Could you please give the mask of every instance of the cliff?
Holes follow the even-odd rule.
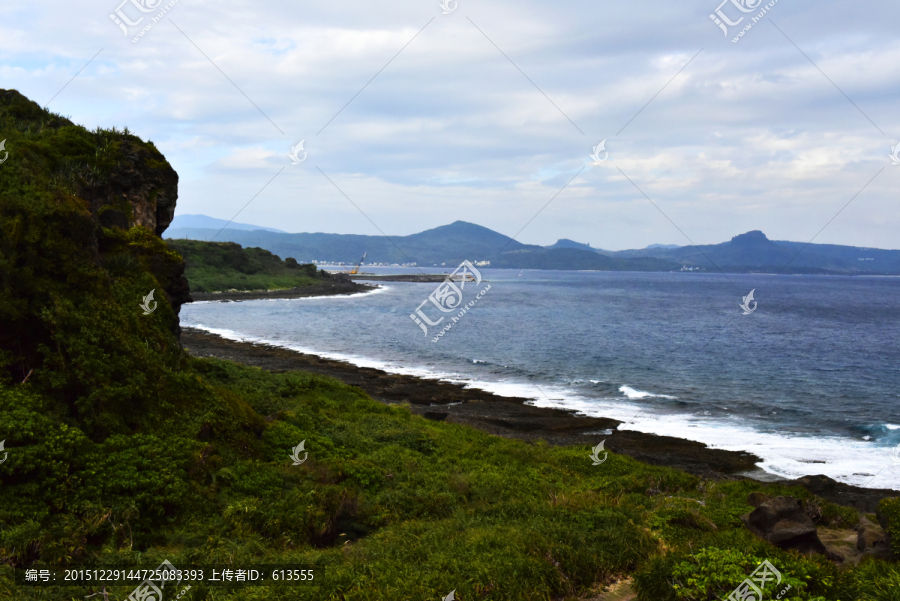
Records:
[[[0,136],[5,147],[0,162],[0,378],[9,383],[32,381],[72,405],[84,405],[83,410],[126,404],[122,372],[148,372],[181,362],[178,315],[182,304],[190,300],[183,259],[159,238],[173,218],[177,197],[178,175],[155,146],[125,131],[97,129],[91,132],[61,116],[45,110],[16,91],[0,89]],[[158,309],[145,316],[140,304],[153,290]],[[135,381],[134,388],[146,394],[154,387]],[[168,353],[145,356],[148,349],[168,349]]]

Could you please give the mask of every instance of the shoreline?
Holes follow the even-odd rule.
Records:
[[[897,490],[863,488],[841,483],[822,475],[808,476],[793,480],[778,479],[755,465],[762,459],[751,453],[710,448],[703,443],[680,438],[618,429],[623,421],[610,418],[580,416],[573,410],[537,407],[529,404],[530,399],[504,396],[454,383],[388,372],[266,344],[231,340],[203,330],[184,326],[181,341],[186,351],[194,357],[225,359],[275,372],[298,370],[329,376],[361,389],[377,401],[388,404],[408,403],[412,413],[429,419],[467,425],[493,435],[533,442],[540,440],[556,445],[593,447],[604,440],[606,450],[626,455],[645,463],[676,468],[706,479],[750,479],[764,483],[775,482],[802,486],[827,500],[872,513],[881,498],[897,496]]]
[[[210,301],[231,302],[238,302],[248,300],[287,299],[358,294],[376,290],[380,287],[376,285],[361,284],[342,279],[309,286],[267,291],[237,291],[211,292],[191,292],[192,302]]]

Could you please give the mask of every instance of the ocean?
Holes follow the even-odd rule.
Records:
[[[535,405],[574,409],[586,415],[610,417],[626,421],[620,428],[697,440],[716,448],[751,452],[764,459],[760,466],[771,478],[824,474],[839,481],[872,488],[900,488],[900,278],[747,274],[524,271],[479,268],[483,282],[464,284],[461,305],[446,313],[428,299],[439,285],[432,283],[385,283],[378,291],[343,297],[196,303],[182,307],[181,323],[239,340],[270,344],[392,372],[462,383],[501,395],[531,398]],[[421,311],[436,326],[419,326],[410,317],[424,301]],[[375,273],[419,273],[416,269],[368,268]],[[754,293],[749,315],[740,305],[752,289]],[[457,303],[453,294],[442,299],[444,309]],[[422,269],[429,274],[450,270]]]

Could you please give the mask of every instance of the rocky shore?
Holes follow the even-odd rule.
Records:
[[[274,299],[289,299],[322,296],[354,294],[376,290],[378,286],[355,283],[344,276],[335,276],[334,280],[314,285],[283,290],[263,291],[230,291],[206,293],[198,292],[191,292],[192,301],[224,301],[235,302],[249,300]]]
[[[754,477],[769,480],[756,465],[760,458],[749,453],[712,449],[702,443],[677,438],[617,429],[623,422],[614,419],[578,416],[574,411],[529,406],[524,398],[504,397],[452,383],[388,373],[378,369],[358,367],[345,362],[327,359],[268,345],[231,341],[204,331],[185,327],[182,336],[182,345],[192,356],[225,359],[273,371],[302,370],[332,377],[362,389],[374,399],[386,403],[408,403],[413,413],[431,419],[467,425],[495,435],[530,441],[542,440],[555,445],[584,445],[586,450],[604,440],[606,450],[627,455],[646,463],[677,468],[701,477],[711,479]],[[830,501],[873,513],[880,499],[897,495],[897,491],[859,488],[837,482],[825,476],[811,476],[784,483],[803,486],[815,494]]]

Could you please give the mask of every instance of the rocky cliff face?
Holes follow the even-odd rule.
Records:
[[[78,194],[88,202],[91,211],[102,225],[127,228],[141,226],[160,236],[173,220],[177,197],[178,175],[153,146],[137,144],[130,140],[123,140],[118,150],[122,159],[104,182],[95,184],[88,182],[79,183]],[[129,211],[116,210],[127,204]]]
[[[44,109],[15,90],[0,90],[0,141],[5,142],[0,165],[0,382],[6,373],[15,382],[39,379],[40,370],[53,363],[71,377],[65,385],[70,399],[90,389],[71,368],[77,361],[96,361],[79,373],[96,373],[117,353],[135,356],[134,343],[157,349],[177,349],[180,330],[178,316],[182,304],[190,300],[184,260],[159,237],[174,218],[179,177],[156,147],[125,130],[88,130]],[[150,316],[143,315],[139,304],[153,289],[156,301],[166,300],[171,310],[158,310]],[[78,334],[96,329],[93,347],[86,347]]]
[[[143,141],[127,132],[88,132],[66,119],[48,112],[15,90],[0,90],[0,109],[4,114],[6,122],[32,136],[23,140],[11,140],[12,162],[3,168],[24,171],[29,161],[37,161],[51,173],[54,179],[70,190],[86,204],[93,225],[92,232],[81,231],[80,242],[90,248],[98,263],[102,263],[107,255],[121,252],[121,236],[111,232],[123,233],[136,227],[144,228],[159,238],[173,220],[178,191],[178,175],[152,143]],[[154,275],[163,285],[168,300],[177,316],[183,303],[190,302],[188,282],[184,277],[184,261],[174,260],[171,254],[162,255],[145,245],[131,244],[129,252],[144,260]],[[46,135],[66,140],[67,144],[49,144],[45,151],[33,138]],[[171,329],[176,336],[181,333],[176,319]]]

